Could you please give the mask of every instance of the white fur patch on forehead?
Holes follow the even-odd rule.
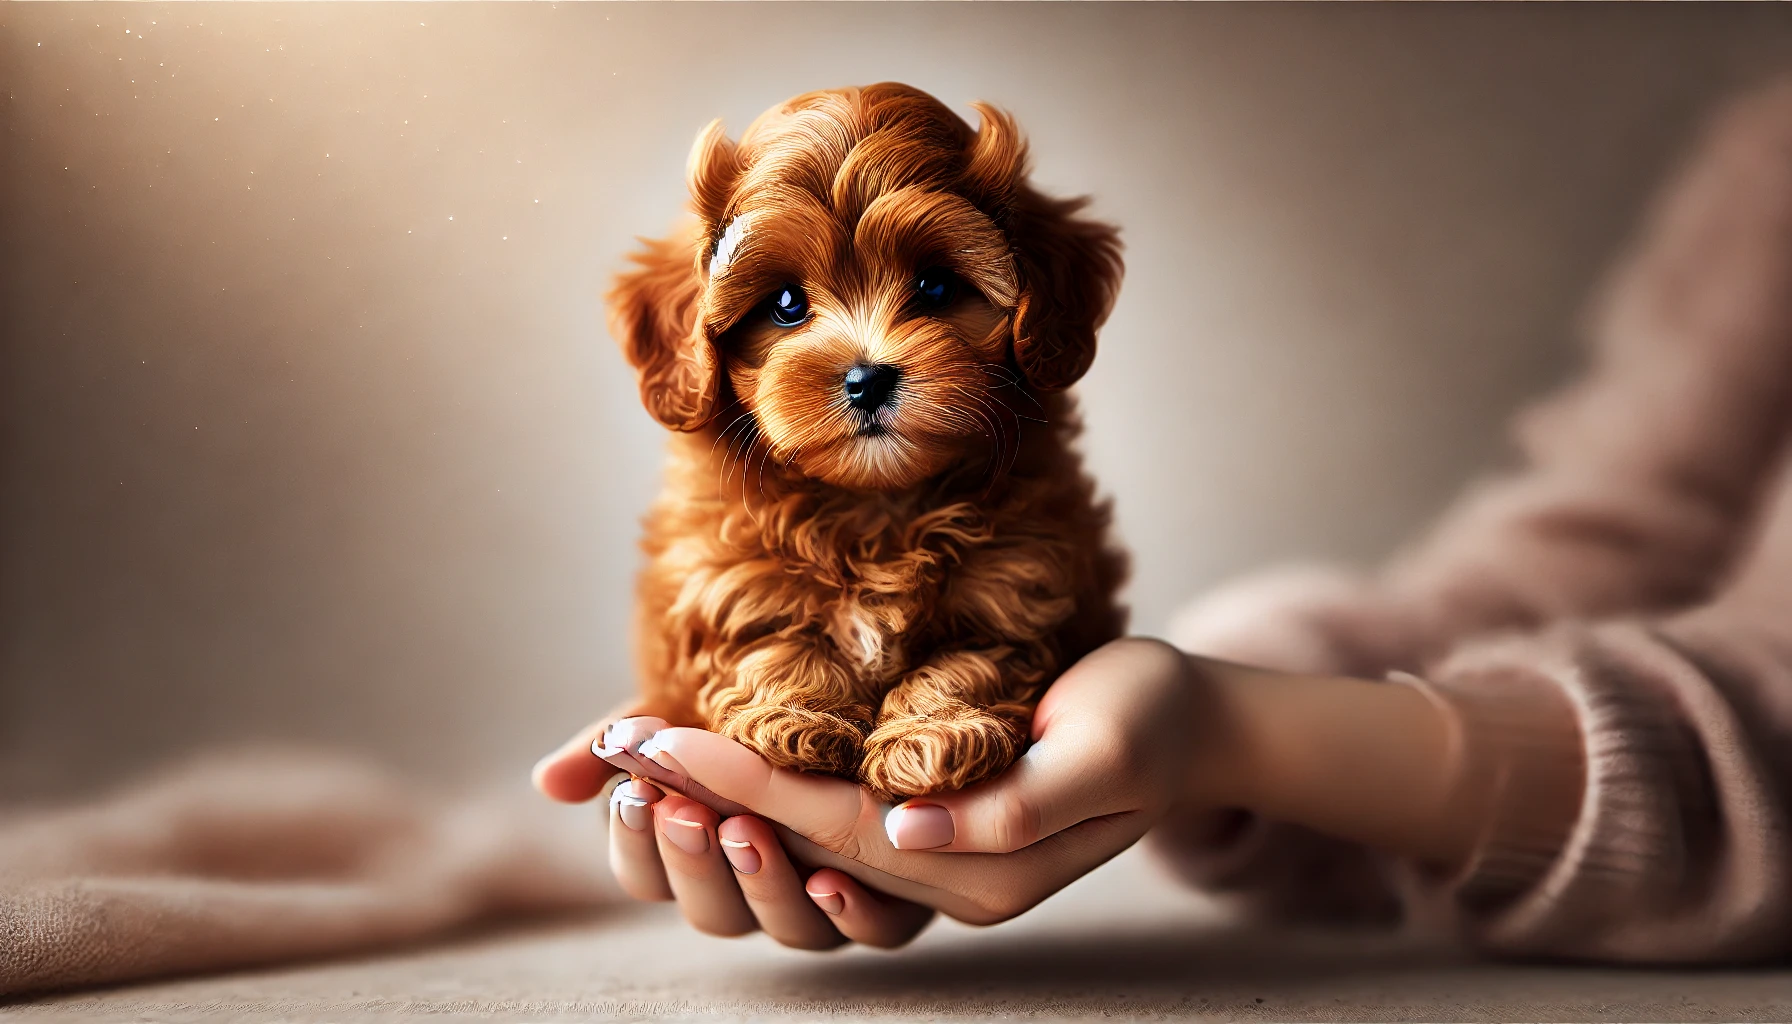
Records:
[[[738,216],[729,222],[717,242],[709,266],[709,276],[713,279],[723,276],[727,273],[739,247],[745,239],[756,213],[749,212]]]

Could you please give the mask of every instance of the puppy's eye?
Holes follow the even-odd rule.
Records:
[[[924,308],[939,309],[949,305],[957,296],[959,289],[959,281],[956,274],[948,268],[935,266],[925,270],[916,278],[915,287],[918,304]]]
[[[789,284],[778,287],[769,297],[769,315],[774,324],[784,327],[798,326],[808,318],[809,309],[805,294],[800,286],[795,284]]]

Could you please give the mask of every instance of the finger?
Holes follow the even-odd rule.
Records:
[[[626,778],[612,791],[610,802],[609,854],[612,872],[625,892],[634,898],[646,901],[665,901],[673,898],[654,835],[654,804],[662,800],[664,794],[653,785]]]
[[[756,754],[731,739],[698,729],[670,728],[659,731],[641,751],[665,769],[690,780],[716,796],[751,809],[756,815],[771,818],[830,850],[852,856],[867,798],[862,788],[842,780],[774,768]]]
[[[805,893],[813,904],[831,917],[833,926],[845,937],[859,943],[879,948],[895,948],[912,940],[933,919],[934,911],[922,905],[871,891],[843,872],[828,867],[812,873],[804,885]]]
[[[560,802],[577,803],[589,800],[600,792],[617,769],[603,761],[592,749],[593,743],[601,737],[609,726],[620,719],[640,714],[637,701],[629,701],[582,729],[564,744],[537,762],[532,772],[532,781],[539,792]]]
[[[817,950],[837,947],[847,940],[803,889],[803,879],[766,822],[750,815],[739,815],[721,821],[716,834],[746,902],[763,930],[781,944],[795,948]]]
[[[637,718],[618,723],[609,742],[628,745],[624,750],[607,749],[598,751],[605,759],[655,783],[663,788],[703,803],[723,818],[749,812],[748,807],[722,797],[685,775],[674,758],[664,754],[658,744],[658,733],[668,728],[667,723],[658,718]]]
[[[700,931],[717,936],[738,936],[758,929],[757,920],[747,904],[731,867],[725,859],[714,832],[720,818],[713,810],[680,795],[670,794],[653,806],[657,845],[671,890],[688,922]]]

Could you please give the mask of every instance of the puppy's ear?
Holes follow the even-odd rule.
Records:
[[[695,210],[712,229],[724,220],[727,204],[741,171],[736,146],[727,136],[720,119],[710,122],[697,136],[687,162],[687,183]]]
[[[1018,302],[1013,313],[1013,353],[1016,364],[1033,387],[1046,391],[1066,389],[1086,372],[1095,357],[1096,334],[1110,312],[1123,276],[1120,241],[1115,227],[1076,215],[1089,203],[1085,198],[1058,200],[1040,194],[1026,182],[1028,151],[1011,117],[991,107],[977,103],[982,122],[969,152],[962,183],[967,194],[998,221],[1010,239],[1020,286]]]
[[[606,299],[610,309],[610,327],[629,362],[636,369],[643,405],[659,422],[676,431],[698,430],[715,412],[718,384],[715,347],[702,328],[697,314],[702,285],[698,265],[705,235],[695,227],[683,236],[660,240],[642,240],[643,249],[629,256],[636,267],[619,275]]]
[[[1021,292],[1013,318],[1014,360],[1032,387],[1047,391],[1067,389],[1085,374],[1095,358],[1097,332],[1107,319],[1120,286],[1123,269],[1118,231],[1110,225],[1076,216],[1088,199],[1054,200],[1025,187],[1011,210],[1008,232],[1014,247]]]
[[[738,170],[734,147],[717,120],[700,132],[690,156],[686,174],[693,205],[702,222],[667,240],[642,240],[643,249],[629,256],[636,267],[619,275],[607,297],[612,331],[637,374],[643,404],[656,419],[673,430],[692,431],[701,428],[714,415],[719,385],[717,352],[700,319],[699,308],[704,286],[703,265],[713,245],[714,227],[721,219]]]

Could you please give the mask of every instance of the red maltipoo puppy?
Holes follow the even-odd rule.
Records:
[[[1114,601],[1125,563],[1107,539],[1110,516],[1071,445],[1080,430],[1073,400],[1062,392],[1087,371],[1123,273],[1116,230],[1077,215],[1086,201],[1047,198],[1028,184],[1025,146],[1010,116],[981,104],[977,131],[923,91],[891,83],[805,94],[765,113],[734,144],[716,122],[699,135],[687,168],[696,222],[637,253],[609,296],[613,331],[637,372],[644,405],[673,434],[664,492],[647,517],[636,632],[648,712],[677,724],[703,726],[736,739],[778,765],[854,778],[887,798],[963,788],[1001,771],[1024,749],[1036,699],[1062,668],[1122,631],[1125,613]]]

